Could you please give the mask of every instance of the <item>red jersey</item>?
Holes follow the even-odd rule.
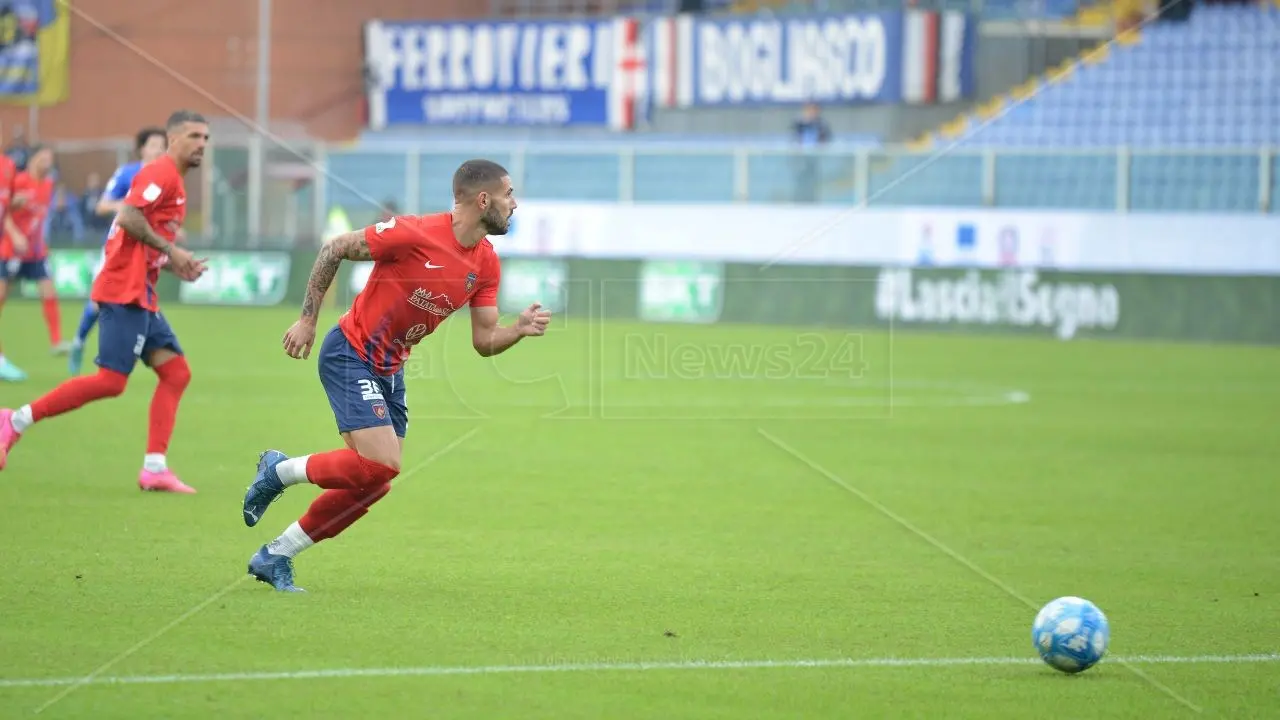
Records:
[[[37,180],[27,172],[20,172],[14,177],[10,199],[21,196],[25,202],[22,206],[11,210],[8,215],[28,240],[28,248],[25,254],[18,258],[24,261],[35,261],[44,260],[47,256],[47,247],[44,235],[45,222],[51,206],[54,189],[54,181],[50,176]],[[0,257],[6,260],[16,258],[12,240],[7,230],[0,239]]]
[[[373,365],[379,375],[390,376],[400,370],[414,345],[430,334],[449,316],[463,306],[488,307],[496,305],[500,276],[500,263],[492,245],[486,238],[470,249],[460,246],[453,233],[451,212],[422,216],[398,216],[365,228],[364,235],[374,261],[374,267],[363,290],[358,294],[349,310],[339,320],[340,329],[361,358]]]
[[[17,171],[15,162],[6,155],[0,154],[0,222],[2,222],[8,210],[12,198],[13,186]]]
[[[90,296],[93,302],[132,305],[155,311],[159,308],[155,288],[161,267],[168,262],[168,257],[149,247],[113,223],[107,239],[104,264],[92,287]],[[185,185],[174,158],[166,154],[155,161],[143,166],[135,176],[123,203],[140,210],[155,233],[172,244],[185,218],[186,204]]]

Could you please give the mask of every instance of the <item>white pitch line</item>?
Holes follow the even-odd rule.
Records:
[[[95,677],[87,682],[81,677],[12,679],[0,679],[0,689],[60,686],[80,684],[101,685],[183,684],[283,680],[518,674],[712,670],[843,668],[894,668],[1037,665],[1042,663],[1037,658],[994,657],[958,657],[954,658],[896,658],[711,661],[671,661],[527,665],[458,666],[435,666],[388,668],[356,668],[261,672],[116,676]],[[1139,664],[1235,664],[1280,662],[1280,653],[1263,654],[1176,656],[1165,655],[1117,657],[1109,661]]]

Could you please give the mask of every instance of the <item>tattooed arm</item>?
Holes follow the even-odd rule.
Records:
[[[116,223],[132,237],[169,258],[166,269],[184,280],[191,281],[199,278],[205,270],[204,260],[198,260],[188,251],[178,247],[156,233],[139,208],[125,203],[116,216]]]
[[[372,260],[372,254],[363,229],[333,237],[322,245],[309,277],[306,294],[299,319],[286,331],[282,343],[286,354],[295,359],[304,359],[308,357],[314,343],[319,312],[325,296],[343,259],[359,261]]]
[[[126,204],[121,207],[116,218],[117,224],[131,236],[148,246],[165,255],[172,255],[173,245],[155,232],[139,208]]]
[[[373,258],[363,229],[357,231],[341,234],[326,241],[321,248],[314,264],[308,281],[306,294],[301,313],[301,321],[307,322],[314,326],[317,322],[319,311],[326,293],[335,277],[342,260],[367,261]]]

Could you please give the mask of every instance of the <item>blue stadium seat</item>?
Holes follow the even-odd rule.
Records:
[[[1148,25],[1137,45],[1113,47],[1110,57],[1096,65],[1082,66],[1062,81],[1051,84],[1009,112],[965,137],[963,148],[1006,146],[1081,151],[1082,155],[1001,155],[996,168],[996,204],[1014,207],[1114,207],[1117,176],[1114,153],[1088,154],[1088,149],[1124,145],[1134,150],[1129,169],[1130,208],[1137,210],[1252,211],[1258,208],[1260,166],[1256,146],[1280,146],[1280,11],[1268,6],[1197,5],[1189,22]],[[1204,149],[1200,154],[1143,154],[1144,148],[1189,151]]]
[[[1083,67],[1062,82],[1046,86],[1022,106],[967,138],[968,145],[995,145],[1004,141],[1003,126],[1018,126],[1030,131],[1024,135],[1034,145],[1105,145],[1205,147],[1226,144],[1280,144],[1280,58],[1280,12],[1266,7],[1198,5],[1188,23],[1157,23],[1145,29],[1140,44],[1114,48],[1111,56],[1099,65]],[[1064,143],[1054,128],[1074,127],[1075,142]],[[1071,108],[1085,109],[1089,112],[1072,112]]]

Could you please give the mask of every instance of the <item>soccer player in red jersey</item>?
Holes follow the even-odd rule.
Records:
[[[54,285],[47,268],[48,249],[44,236],[44,229],[54,193],[53,166],[53,150],[46,146],[37,145],[31,149],[27,169],[14,177],[11,190],[12,197],[22,199],[5,216],[2,222],[3,232],[0,241],[0,310],[3,307],[11,282],[24,280],[37,282],[51,345],[55,352],[66,352],[70,347],[62,342],[59,307]]]
[[[464,162],[453,177],[454,206],[452,212],[420,216],[396,216],[363,229],[332,238],[324,244],[312,270],[300,319],[285,333],[284,352],[295,359],[308,357],[315,341],[319,307],[343,259],[375,262],[369,279],[348,310],[321,341],[317,369],[347,448],[291,458],[273,449],[261,454],[256,475],[244,498],[243,519],[252,528],[287,486],[308,483],[324,489],[301,518],[249,559],[248,573],[280,591],[295,592],[292,558],[315,543],[338,535],[368,512],[368,507],[386,495],[400,470],[402,447],[407,427],[403,365],[412,348],[464,305],[470,305],[474,349],[485,358],[505,351],[527,336],[543,336],[551,316],[536,303],[523,311],[513,325],[499,328],[497,302],[500,274],[499,260],[486,235],[504,235],[517,205],[507,171],[487,159]]]
[[[13,197],[13,188],[17,173],[16,163],[8,156],[0,153],[0,227],[3,227],[3,223],[11,210],[21,206],[22,199]],[[26,379],[26,373],[8,360],[0,350],[0,380],[11,381],[21,381]]]
[[[200,165],[209,135],[208,124],[200,114],[183,110],[172,113],[167,124],[168,148],[166,154],[140,170],[134,179],[108,239],[104,266],[92,285],[91,298],[100,307],[98,373],[70,379],[36,401],[17,410],[0,409],[0,470],[4,467],[11,449],[32,424],[73,410],[93,401],[120,395],[139,357],[159,376],[151,404],[147,450],[138,482],[142,490],[193,493],[166,465],[165,454],[174,428],[179,401],[190,380],[190,371],[175,334],[159,310],[155,286],[161,269],[166,268],[184,281],[196,281],[206,270],[205,262],[173,243],[186,212],[185,172]]]

